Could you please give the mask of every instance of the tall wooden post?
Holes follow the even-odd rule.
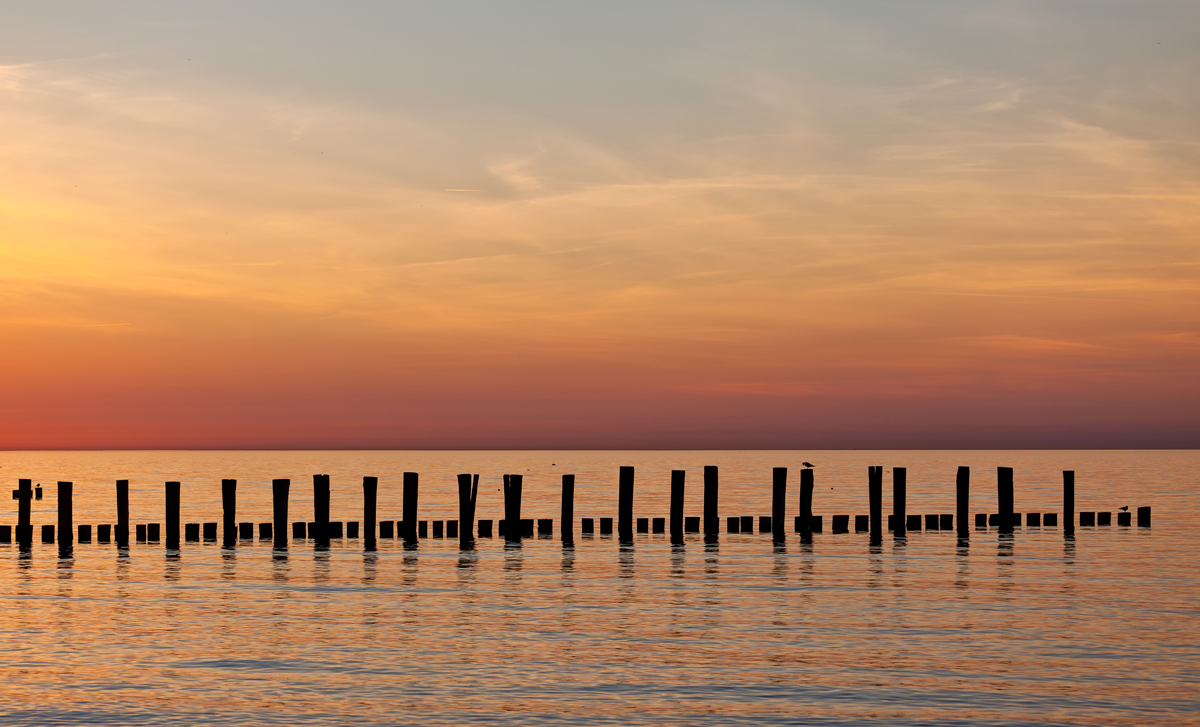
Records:
[[[24,549],[31,548],[33,540],[33,533],[31,521],[31,503],[34,496],[31,479],[19,479],[18,494],[18,515],[17,538],[18,545]]]
[[[772,510],[772,534],[774,542],[782,542],[786,540],[786,507],[787,467],[774,467],[773,471]]]
[[[181,483],[176,481],[165,482],[165,518],[166,534],[165,549],[170,550],[178,550],[180,546],[180,517],[181,495]]]
[[[574,498],[575,474],[563,474],[562,479],[561,516],[561,532],[562,542],[566,545],[573,544],[574,528],[573,530],[574,518],[573,510]]]
[[[503,489],[505,503],[505,539],[509,542],[520,542],[522,537],[523,529],[521,521],[521,512],[523,481],[523,475],[505,475]]]
[[[969,539],[970,525],[969,519],[970,469],[966,466],[958,466],[956,481],[957,507],[956,511],[957,523],[957,534],[960,539]]]
[[[378,477],[364,476],[363,481],[363,505],[364,509],[363,526],[365,533],[365,550],[369,552],[377,551],[377,499]]]
[[[73,482],[65,482],[59,481],[57,485],[58,517],[58,532],[57,539],[60,557],[71,557],[74,537],[73,514]]]
[[[718,470],[717,466],[704,466],[704,535],[706,543],[714,543],[718,542],[719,524],[719,489]]]
[[[473,547],[475,538],[475,520],[479,474],[458,474],[459,500],[459,531],[460,549],[469,549]],[[565,487],[566,476],[564,476],[564,493]]]
[[[684,543],[684,524],[685,480],[686,472],[682,470],[671,470],[670,518],[670,536],[672,544],[679,545]]]
[[[1000,524],[999,522],[1000,533],[1012,533],[1014,524],[1013,519],[1014,502],[1013,481],[1013,469],[1009,467],[998,467],[997,474],[997,481],[998,491],[997,496]]]
[[[906,468],[893,467],[893,531],[896,538],[906,537]]]
[[[810,468],[805,468],[801,470],[800,495],[800,532],[802,541],[807,542],[811,541],[812,529],[812,501],[814,485],[814,471]]]
[[[116,531],[116,540],[119,548],[128,548],[130,531],[129,518],[129,480],[116,480],[116,489],[117,518]]]
[[[406,545],[416,545],[418,537],[417,527],[418,501],[418,473],[406,471],[403,475],[403,503],[404,541]]]
[[[633,542],[633,505],[634,483],[634,468],[630,466],[622,466],[619,470],[618,534],[620,542]]]
[[[1063,471],[1063,526],[1065,535],[1074,535],[1076,520],[1075,509],[1075,471]]]
[[[869,466],[869,513],[870,541],[871,545],[880,545],[882,541],[882,494],[883,466]]]
[[[330,476],[326,474],[313,475],[314,501],[314,522],[316,534],[310,533],[309,537],[315,540],[315,546],[328,549],[330,542]]]
[[[273,526],[272,530],[273,550],[287,550],[289,529],[288,519],[289,513],[290,479],[272,479]]]
[[[236,519],[236,501],[237,479],[222,479],[222,488],[223,528],[223,548],[234,548],[238,537],[238,529]]]

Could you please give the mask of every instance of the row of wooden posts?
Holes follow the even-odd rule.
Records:
[[[512,474],[503,476],[504,512],[500,535],[508,541],[519,541],[527,534],[521,516],[523,475]],[[462,547],[472,547],[475,535],[475,514],[479,474],[458,474],[459,514],[456,532]],[[315,540],[318,547],[328,547],[330,539],[330,475],[314,475],[314,519],[300,536]],[[883,541],[883,466],[868,467],[869,516],[856,516],[856,530],[869,530],[871,543]],[[418,541],[418,472],[405,472],[402,480],[403,520],[396,522],[400,537],[410,546]],[[617,533],[620,540],[631,541],[634,533],[634,467],[619,468]],[[669,532],[673,543],[682,543],[685,532],[695,531],[697,525],[683,517],[686,471],[673,469],[671,476]],[[718,512],[719,477],[716,466],[705,466],[702,529],[706,542],[716,542],[720,530]],[[276,549],[287,549],[290,479],[272,480],[273,510],[272,540]],[[994,517],[1001,532],[1011,533],[1021,515],[1014,513],[1013,468],[999,467],[997,474],[998,513]],[[890,529],[897,538],[905,537],[910,519],[906,510],[906,467],[892,469],[892,515],[888,518]],[[787,468],[773,468],[771,532],[775,541],[784,541],[787,492]],[[813,515],[814,470],[801,469],[799,508],[796,529],[804,540],[811,538],[816,520]],[[181,483],[172,481],[165,484],[166,548],[179,549],[180,536]],[[237,480],[226,479],[222,481],[223,543],[232,548],[241,533],[236,518]],[[73,532],[73,482],[58,482],[58,544],[69,550]],[[26,546],[32,544],[31,501],[34,497],[30,479],[21,479],[12,496],[19,501],[17,543]],[[365,548],[374,551],[377,537],[376,516],[378,477],[363,477]],[[958,538],[969,538],[970,469],[959,466],[956,481]],[[129,480],[116,481],[117,521],[114,533],[119,547],[129,546]],[[574,475],[562,475],[561,539],[569,544],[574,538]],[[1074,532],[1074,471],[1063,471],[1063,526],[1066,533]],[[1138,525],[1150,526],[1150,507],[1138,508]],[[293,536],[306,524],[294,523]],[[848,530],[848,516],[834,516],[843,519]],[[504,523],[518,523],[518,527],[504,527]],[[215,540],[215,523],[210,536]]]

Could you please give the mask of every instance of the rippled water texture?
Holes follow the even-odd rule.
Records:
[[[797,511],[799,462],[816,463],[815,511],[826,516],[826,531],[805,545],[793,534],[779,550],[763,535],[723,535],[715,547],[694,536],[675,549],[660,535],[639,535],[630,548],[600,535],[565,549],[556,536],[510,547],[491,539],[464,553],[451,540],[423,540],[415,551],[385,539],[376,554],[363,554],[361,540],[336,541],[327,553],[293,540],[286,559],[274,558],[268,543],[242,542],[233,550],[190,542],[175,556],[158,544],[133,545],[123,557],[113,545],[79,544],[72,560],[59,560],[55,546],[36,543],[28,557],[0,544],[4,659],[0,719],[3,724],[860,724],[1195,724],[1199,715],[1196,539],[1200,452],[892,452],[0,452],[5,481],[29,476],[47,486],[46,500],[35,503],[33,524],[55,523],[54,480],[75,482],[75,523],[114,523],[113,479],[130,478],[133,522],[163,522],[163,481],[181,480],[184,521],[220,520],[219,479],[239,479],[239,521],[269,521],[271,478],[292,477],[292,520],[311,517],[312,473],[333,475],[333,519],[361,520],[361,476],[380,476],[380,518],[399,519],[400,474],[421,472],[421,519],[456,517],[456,472],[481,473],[479,518],[502,518],[501,474],[526,474],[526,517],[558,517],[559,473],[578,475],[576,517],[616,517],[617,466],[637,467],[636,516],[667,516],[669,469],[688,469],[688,515],[700,515],[701,466],[721,466],[722,516],[770,514],[770,467],[791,467],[789,516]],[[865,534],[830,534],[829,515],[867,513],[867,466],[908,466],[910,513],[954,512],[954,471],[959,464],[972,466],[973,512],[995,512],[997,466],[1015,467],[1017,511],[1061,512],[1061,469],[1076,470],[1078,511],[1154,506],[1154,527],[1083,527],[1069,540],[1059,528],[973,531],[965,549],[950,532],[921,532],[872,550]],[[884,508],[890,509],[890,476],[886,474]],[[0,523],[16,522],[14,501]]]

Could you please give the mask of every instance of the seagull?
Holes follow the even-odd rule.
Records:
[[[1124,506],[1119,508],[1122,511],[1128,511],[1129,507],[1130,506]]]
[[[802,465],[806,468],[812,468],[815,466],[808,462],[803,462]]]

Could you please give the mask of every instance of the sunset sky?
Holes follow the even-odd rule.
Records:
[[[1196,447],[1200,441],[1200,2],[1173,1],[655,1],[103,2],[0,2],[0,448],[553,448]]]

